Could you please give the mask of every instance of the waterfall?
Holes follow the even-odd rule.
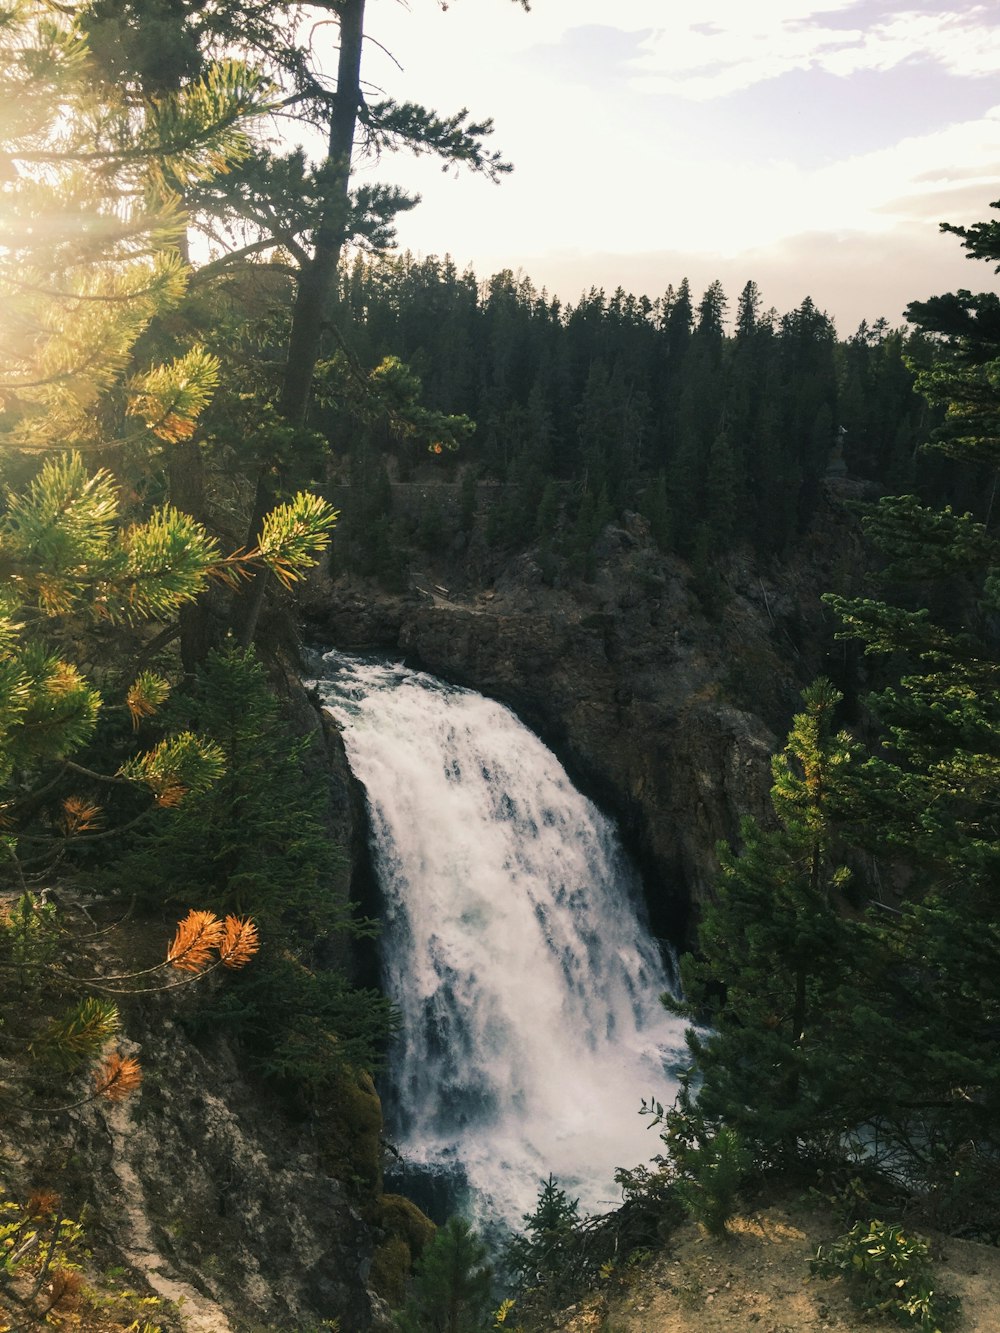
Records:
[[[317,689],[342,730],[349,763],[368,794],[375,862],[385,905],[381,948],[386,989],[401,1010],[403,1025],[384,1098],[390,1131],[405,1161],[430,1173],[450,1173],[467,1184],[466,1211],[516,1224],[534,1205],[540,1183],[551,1171],[584,1212],[606,1210],[619,1202],[613,1170],[648,1160],[661,1145],[637,1113],[643,1095],[669,1100],[677,1084],[668,1071],[683,1047],[683,1024],[667,1014],[657,999],[671,984],[657,948],[642,924],[638,881],[609,820],[573,787],[556,758],[508,709],[479,695],[405,668],[327,653]]]

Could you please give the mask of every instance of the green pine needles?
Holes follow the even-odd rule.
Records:
[[[395,1325],[400,1333],[479,1333],[487,1328],[491,1309],[492,1271],[487,1261],[487,1248],[464,1219],[454,1216],[439,1229],[416,1265],[411,1294],[403,1308],[395,1315]]]

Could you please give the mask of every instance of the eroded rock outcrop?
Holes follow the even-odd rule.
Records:
[[[865,485],[840,478],[828,483],[827,501],[794,560],[766,564],[735,556],[706,575],[657,552],[639,515],[603,531],[593,583],[548,578],[531,552],[492,567],[474,542],[413,579],[408,595],[390,596],[354,579],[314,580],[304,609],[309,637],[347,652],[386,652],[505,701],[552,746],[577,781],[617,818],[643,869],[655,929],[678,940],[689,933],[692,911],[711,891],[716,872],[716,841],[736,839],[743,814],[769,818],[770,757],[788,726],[802,686],[820,671],[849,676],[820,592],[855,589],[862,567],[857,521],[845,501],[864,499]]]
[[[643,520],[635,516],[602,535],[596,581],[551,587],[530,554],[517,557],[486,587],[453,563],[447,571],[416,578],[408,595],[390,596],[350,579],[314,581],[305,609],[308,634],[314,641],[346,650],[398,653],[409,662],[500,699],[511,707],[551,745],[577,781],[616,817],[644,869],[654,928],[677,939],[689,934],[691,909],[710,894],[716,871],[715,842],[736,839],[743,814],[768,818],[769,760],[794,710],[800,688],[819,669],[831,670],[832,630],[819,600],[821,590],[840,584],[857,562],[855,525],[841,504],[830,503],[821,519],[826,529],[813,537],[796,563],[765,570],[738,558],[716,571],[707,589],[684,563],[655,552]]]

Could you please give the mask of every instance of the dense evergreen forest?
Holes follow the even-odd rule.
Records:
[[[809,297],[787,315],[765,308],[757,284],[748,281],[733,310],[717,281],[696,302],[685,280],[658,299],[592,290],[566,306],[507,270],[484,281],[444,260],[359,256],[342,269],[333,316],[342,354],[368,370],[397,356],[419,377],[427,406],[476,424],[474,434],[457,427],[436,450],[437,469],[420,468],[421,453],[383,427],[364,430],[334,411],[325,417],[335,451],[334,476],[350,485],[346,533],[337,554],[350,567],[398,580],[401,543],[433,549],[446,526],[430,492],[419,524],[393,521],[388,480],[433,479],[465,485],[461,522],[470,526],[477,482],[505,484],[489,517],[488,543],[498,554],[538,542],[544,568],[554,572],[561,554],[577,576],[593,571],[593,542],[607,521],[633,509],[646,516],[658,546],[702,565],[713,555],[747,547],[766,557],[788,552],[816,511],[823,478],[833,468],[890,490],[918,488],[928,495],[962,487],[961,502],[975,507],[983,491],[980,476],[961,481],[920,452],[933,424],[934,412],[914,390],[914,375],[942,352],[920,331],[890,328],[879,318],[845,339]]]

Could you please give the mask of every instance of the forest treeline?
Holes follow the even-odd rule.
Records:
[[[364,368],[397,356],[421,379],[427,405],[475,422],[456,455],[441,449],[437,459],[442,480],[471,470],[479,480],[507,483],[488,531],[489,545],[502,551],[538,540],[577,554],[577,567],[606,521],[631,508],[645,515],[660,548],[694,560],[746,545],[767,556],[785,551],[805,529],[820,498],[822,480],[832,465],[891,490],[935,483],[918,451],[930,432],[931,412],[913,388],[915,371],[936,355],[934,343],[918,331],[890,328],[884,319],[862,324],[849,339],[838,338],[834,323],[808,296],[788,314],[766,308],[757,283],[747,282],[733,308],[718,281],[696,299],[685,279],[658,298],[591,289],[571,305],[549,297],[526,277],[505,271],[482,281],[445,259],[359,255],[341,269],[331,319],[350,354]],[[406,480],[418,456],[376,430],[363,431],[333,411],[325,421],[341,463],[336,474],[351,484],[351,500],[385,542],[391,499],[384,474],[388,452],[395,454],[392,476]],[[339,553],[366,573],[379,567],[376,554],[350,521],[351,540]],[[424,517],[423,530],[432,544],[437,528]]]

